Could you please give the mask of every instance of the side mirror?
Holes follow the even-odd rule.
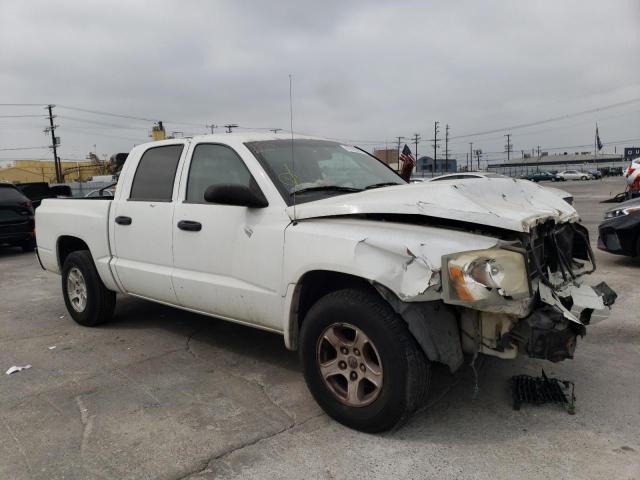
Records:
[[[219,184],[210,186],[205,190],[204,198],[207,202],[227,205],[242,206],[253,208],[263,208],[268,206],[268,202],[261,192],[256,193],[244,185],[236,184]]]

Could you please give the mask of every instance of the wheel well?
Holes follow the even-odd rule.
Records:
[[[58,244],[57,248],[59,265],[61,270],[68,255],[74,251],[85,250],[89,250],[88,245],[82,240],[76,237],[68,236],[63,236],[58,239]]]
[[[289,344],[291,349],[297,349],[298,333],[300,327],[306,315],[315,302],[327,294],[334,291],[347,288],[360,288],[378,293],[370,282],[360,277],[340,272],[319,270],[305,273],[297,283],[292,302],[290,314]]]

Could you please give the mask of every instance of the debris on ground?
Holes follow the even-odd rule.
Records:
[[[514,410],[520,410],[522,403],[528,403],[539,405],[546,403],[554,403],[562,405],[567,411],[571,415],[575,414],[575,404],[574,383],[570,381],[556,379],[547,377],[546,373],[542,369],[542,375],[538,377],[534,377],[527,375],[518,375],[511,377],[511,386]]]
[[[29,369],[32,367],[29,363],[28,365],[20,366],[13,366],[9,368],[6,372],[7,375],[10,375],[14,373],[19,372],[23,370]]]

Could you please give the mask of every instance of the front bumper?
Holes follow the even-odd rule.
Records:
[[[500,347],[504,349],[516,347],[519,352],[533,358],[546,359],[555,362],[573,357],[578,337],[586,335],[586,326],[600,321],[609,315],[611,307],[618,296],[604,281],[603,282],[595,286],[581,285],[571,285],[555,291],[541,283],[539,287],[539,303],[530,315],[514,324],[512,329],[500,339]]]
[[[631,256],[638,253],[635,252],[637,235],[640,228],[640,215],[635,214],[631,215],[616,217],[606,220],[599,225],[598,249],[614,254]]]

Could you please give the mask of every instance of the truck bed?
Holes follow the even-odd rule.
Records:
[[[109,264],[112,257],[109,235],[108,222],[112,199],[106,199],[97,202],[95,198],[73,199],[45,199],[36,211],[35,219],[36,223],[36,237],[38,253],[43,266],[48,270],[60,273],[62,267],[58,260],[58,251],[61,243],[70,238],[78,239],[86,244],[91,253],[99,273],[105,284],[113,282],[113,288],[115,284]]]

